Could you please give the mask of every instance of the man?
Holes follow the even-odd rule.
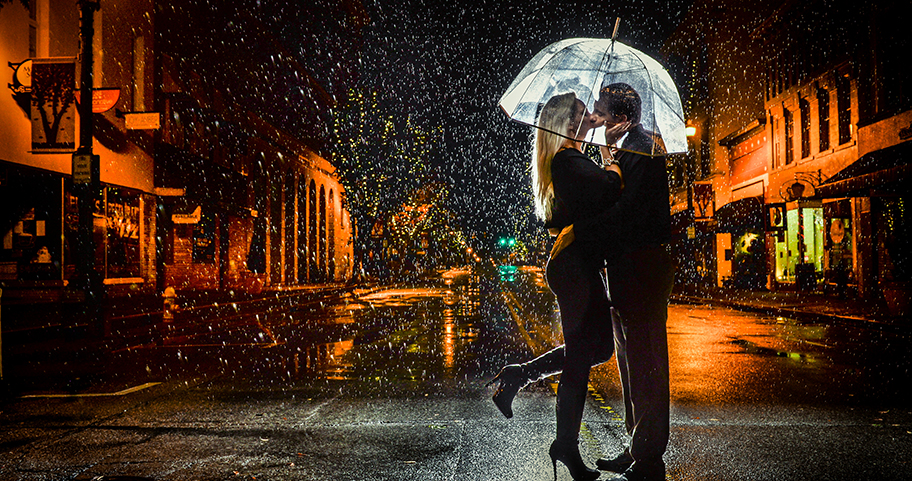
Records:
[[[664,454],[669,439],[669,377],[666,323],[668,302],[673,281],[673,266],[666,247],[670,239],[669,193],[663,146],[658,136],[645,130],[640,123],[641,101],[636,91],[627,84],[618,83],[602,88],[593,113],[602,118],[608,128],[606,132],[625,130],[620,150],[615,161],[609,148],[602,148],[603,160],[618,163],[623,173],[624,188],[618,202],[597,216],[579,221],[573,227],[575,239],[604,244],[617,359],[625,402],[625,424],[631,439],[629,448],[613,459],[600,459],[597,464],[602,469],[623,472],[619,480],[661,480],[665,478]],[[606,141],[612,145],[619,140],[606,136]],[[627,129],[609,128],[624,123]]]

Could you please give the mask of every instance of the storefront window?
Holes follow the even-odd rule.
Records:
[[[787,210],[787,228],[781,242],[776,242],[776,276],[778,281],[785,282],[796,282],[796,271],[799,265],[813,265],[814,271],[820,272],[823,268],[824,244],[824,225],[822,207],[807,207]]]
[[[60,200],[61,179],[55,176],[19,171],[0,165],[0,238],[0,280],[61,280],[60,263],[61,259]]]
[[[851,217],[837,217],[826,219],[827,223],[826,276],[827,282],[842,285],[848,284],[853,265],[852,254],[853,245]]]
[[[105,219],[105,250],[107,271],[106,278],[123,278],[140,277],[140,232],[140,198],[138,194],[130,193],[122,189],[108,187],[106,194]]]
[[[905,203],[906,199],[901,197],[891,198],[880,198],[881,207],[878,224],[878,247],[881,260],[878,266],[880,279],[887,281],[895,281],[906,282],[912,279],[912,254],[910,254],[910,217]]]
[[[736,237],[732,245],[733,278],[734,286],[741,288],[757,289],[762,287],[766,280],[766,254],[763,231],[756,229],[747,229]]]

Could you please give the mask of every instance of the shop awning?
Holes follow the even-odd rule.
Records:
[[[864,197],[875,195],[902,193],[908,190],[912,165],[909,160],[912,156],[912,142],[906,142],[869,153],[854,162],[828,179],[816,189],[815,198]]]
[[[764,229],[764,205],[762,196],[754,196],[741,199],[731,202],[717,209],[715,215],[715,219],[717,223],[717,232],[732,232],[744,229]]]

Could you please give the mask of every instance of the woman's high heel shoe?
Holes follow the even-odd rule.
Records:
[[[501,371],[486,385],[489,386],[496,381],[500,382],[497,390],[493,396],[493,401],[502,414],[507,418],[513,418],[512,403],[518,391],[524,387],[529,381],[524,369],[520,364],[512,364],[503,367]]]
[[[583,461],[579,452],[578,442],[571,443],[555,440],[551,445],[549,452],[552,462],[555,481],[557,478],[557,461],[562,462],[568,469],[572,478],[576,481],[593,481],[599,478],[601,471],[590,469]]]

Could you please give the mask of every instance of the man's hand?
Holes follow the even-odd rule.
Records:
[[[607,146],[613,146],[631,129],[632,125],[628,120],[623,122],[615,123],[614,124],[605,122],[605,141]]]
[[[574,242],[575,236],[573,230],[573,225],[569,225],[562,230],[555,241],[550,253],[550,257],[553,259],[561,251]]]

